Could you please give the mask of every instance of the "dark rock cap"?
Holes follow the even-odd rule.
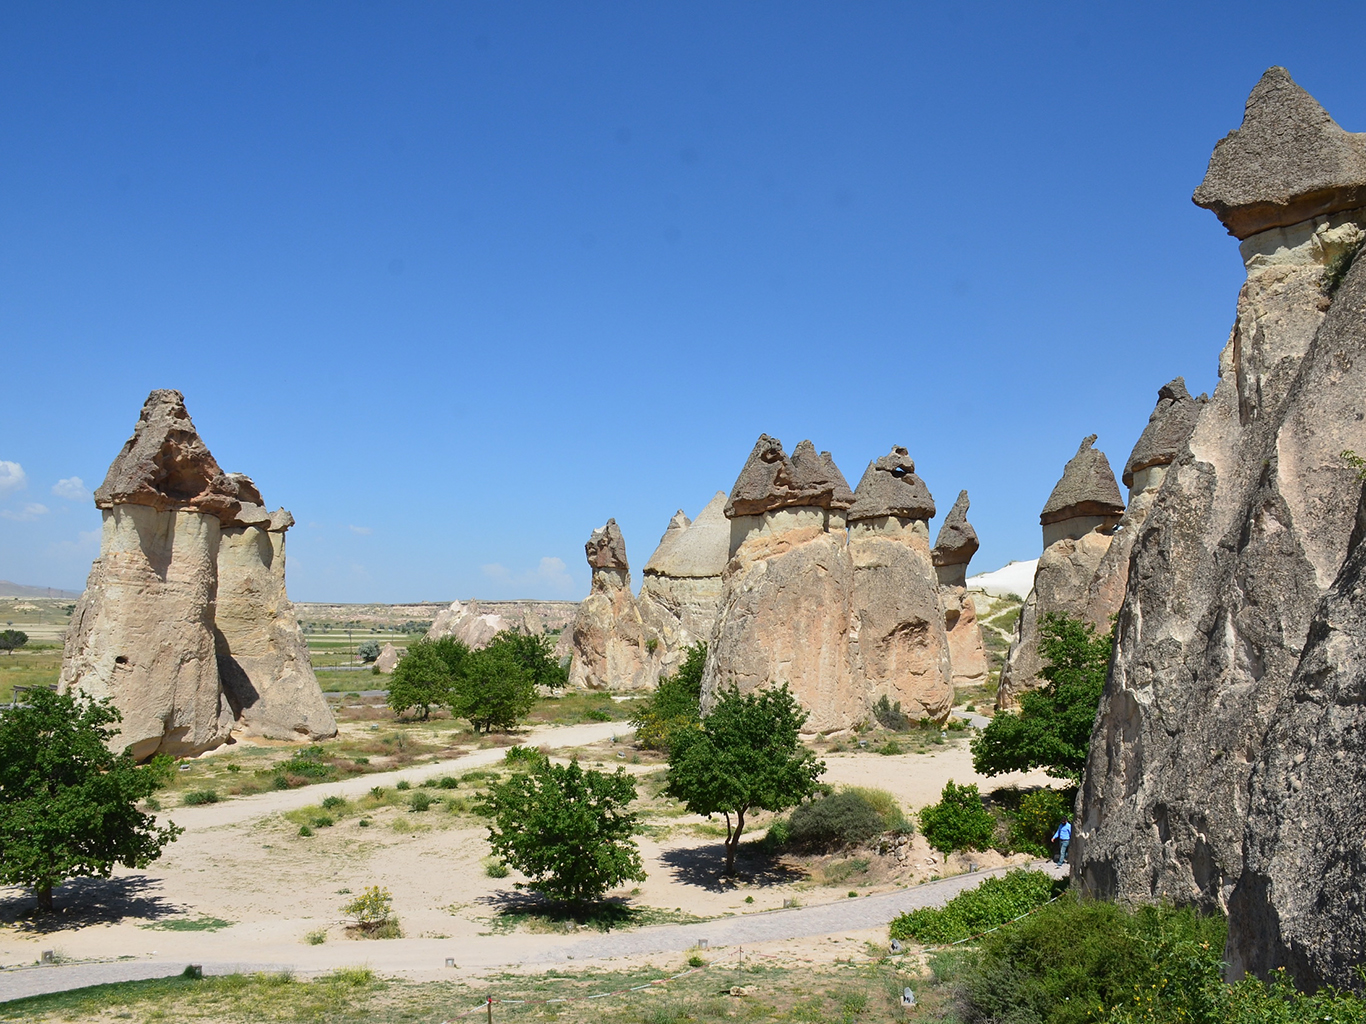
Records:
[[[608,520],[604,526],[593,531],[585,546],[587,561],[592,569],[617,569],[629,572],[624,538],[614,518]]]
[[[1134,473],[1154,466],[1170,464],[1183,449],[1202,407],[1209,399],[1203,394],[1197,399],[1190,396],[1182,377],[1178,377],[1159,389],[1157,404],[1144,430],[1134,448],[1123,470],[1122,479],[1125,487],[1132,487]]]
[[[967,565],[979,547],[979,541],[975,530],[967,520],[966,515],[970,504],[967,490],[962,490],[940,529],[935,545],[931,553],[934,566]]]
[[[1241,239],[1271,228],[1291,225],[1321,215],[1366,206],[1366,135],[1343,131],[1315,99],[1293,81],[1284,67],[1272,67],[1266,71],[1248,98],[1241,127],[1216,143],[1205,178],[1192,196],[1194,203],[1215,213],[1230,233]]]
[[[819,507],[829,509],[847,509],[855,498],[829,452],[818,453],[809,440],[799,443],[791,458],[786,455],[779,440],[764,434],[759,438],[730,493],[725,509],[726,518],[759,514],[787,507]]]
[[[191,510],[217,515],[226,522],[234,520],[244,501],[260,505],[261,497],[248,477],[224,474],[193,425],[180,392],[167,389],[152,390],[144,404],[133,436],[126,442],[94,496],[96,507],[109,508],[118,504],[141,504],[161,510]]]
[[[1076,454],[1067,464],[1063,474],[1050,495],[1040,516],[1041,526],[1080,516],[1109,516],[1122,514],[1125,508],[1116,480],[1104,453],[1092,447],[1098,436],[1093,434],[1084,439]]]
[[[915,467],[905,447],[893,446],[889,454],[870,462],[858,485],[847,517],[852,521],[888,516],[927,520],[934,517],[936,511],[933,499],[924,481],[915,474]]]

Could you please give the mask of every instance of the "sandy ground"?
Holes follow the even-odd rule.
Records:
[[[426,976],[451,956],[463,971],[555,960],[586,934],[510,932],[496,917],[500,908],[516,898],[516,874],[495,880],[484,873],[488,834],[479,819],[435,810],[420,815],[389,808],[374,814],[372,827],[360,828],[354,816],[305,839],[281,813],[321,801],[329,793],[355,797],[378,785],[464,771],[503,758],[502,748],[475,752],[456,761],[162,813],[187,830],[146,872],[119,870],[112,880],[75,880],[56,892],[64,924],[52,932],[0,927],[0,967],[33,964],[46,949],[76,961],[132,957],[141,962],[247,962],[289,965],[305,973],[365,962],[388,972]],[[720,879],[721,839],[703,834],[701,819],[686,815],[663,818],[657,835],[641,837],[641,850],[649,877],[631,897],[632,905],[658,909],[660,920],[682,922],[772,911],[791,899],[808,908],[845,899],[852,887],[862,896],[896,892],[926,878],[1007,864],[997,853],[957,855],[946,864],[917,838],[909,867],[893,878],[873,872],[866,884],[823,885],[761,859],[742,860],[739,882]],[[974,774],[967,745],[960,741],[923,755],[883,756],[866,752],[828,755],[825,781],[889,789],[910,810],[937,800],[945,781],[976,782],[986,791],[1005,785],[1047,784],[1042,773],[986,779]],[[340,907],[371,884],[389,888],[404,930],[401,940],[362,941],[347,939]],[[610,735],[625,736],[621,722],[536,729],[527,742],[556,749],[580,748],[614,766]],[[160,930],[157,923],[182,916],[219,918],[232,924],[215,931]],[[18,889],[0,889],[0,917],[12,921],[32,898]],[[325,928],[326,943],[306,945],[304,936]],[[660,771],[659,765],[626,766],[641,776]]]

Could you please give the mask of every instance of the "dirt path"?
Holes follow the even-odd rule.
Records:
[[[174,941],[179,949],[153,960],[69,964],[0,970],[0,1002],[36,995],[114,982],[174,976],[191,963],[199,963],[206,974],[216,975],[252,971],[291,971],[312,975],[362,963],[381,974],[407,975],[419,980],[465,977],[493,968],[576,963],[589,968],[595,961],[637,958],[692,950],[705,941],[709,951],[751,946],[759,954],[774,943],[877,929],[879,933],[895,916],[912,909],[942,905],[952,897],[1008,870],[1003,868],[951,877],[895,892],[811,907],[762,912],[687,925],[661,926],[589,938],[520,934],[485,937],[475,948],[441,939],[294,948],[255,948],[254,953],[280,957],[249,963],[213,961],[198,955],[202,936],[177,936]],[[1068,870],[1042,861],[1034,866],[1061,878]],[[447,957],[458,960],[456,971],[443,967]]]

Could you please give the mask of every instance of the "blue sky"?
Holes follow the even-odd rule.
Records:
[[[588,588],[582,545],[591,529],[614,515],[638,570],[677,507],[694,515],[715,490],[729,488],[759,432],[831,450],[850,483],[894,442],[907,445],[943,514],[966,486],[982,545],[973,572],[1039,553],[1038,509],[1082,437],[1094,431],[1117,471],[1145,423],[1160,384],[1181,373],[1195,392],[1212,389],[1242,273],[1235,241],[1189,200],[1216,140],[1238,125],[1246,95],[1266,66],[1282,63],[1349,130],[1366,129],[1358,5],[1321,4],[305,3],[0,4],[0,343],[7,372],[0,410],[0,579],[79,590],[97,548],[99,516],[89,499],[153,387],[177,387],[222,467],[253,475],[270,505],[291,508],[289,589],[296,600],[446,600],[458,597],[580,597]]]

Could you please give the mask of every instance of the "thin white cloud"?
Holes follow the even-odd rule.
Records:
[[[373,533],[373,529],[365,526],[348,525],[348,529],[352,532],[358,535],[369,535]]]
[[[51,493],[55,496],[67,500],[78,501],[87,499],[90,495],[82,479],[76,476],[59,480],[51,489]]]
[[[101,538],[101,530],[96,529],[91,531],[79,531],[76,541],[61,541],[55,542],[48,547],[52,553],[63,555],[80,555],[93,556],[98,554]]]
[[[577,588],[573,578],[569,575],[565,562],[558,557],[548,556],[540,559],[537,569],[514,572],[500,563],[489,563],[480,567],[483,574],[491,581],[542,594],[573,595]]]
[[[44,505],[36,503],[26,503],[21,510],[17,512],[7,509],[0,510],[0,518],[16,521],[33,521],[48,513],[49,509]]]
[[[27,476],[21,465],[16,462],[0,460],[0,495],[24,489],[27,484]]]

